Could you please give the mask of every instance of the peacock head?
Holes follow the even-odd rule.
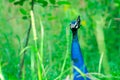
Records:
[[[80,16],[78,16],[77,20],[72,21],[70,25],[70,29],[73,31],[75,31],[80,28],[80,24],[81,20],[80,21]]]

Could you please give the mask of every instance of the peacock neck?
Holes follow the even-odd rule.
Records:
[[[76,31],[72,31],[73,35],[73,41],[77,41],[78,40],[77,29]]]

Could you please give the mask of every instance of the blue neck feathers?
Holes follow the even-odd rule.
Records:
[[[73,61],[73,65],[76,67],[85,74],[87,73],[87,69],[86,69],[82,55],[80,48],[79,42],[78,39],[77,30],[73,31],[72,30],[73,36],[72,43],[71,56]],[[76,69],[73,69],[74,79],[75,80],[91,80],[87,78],[85,78],[82,76],[81,75]]]

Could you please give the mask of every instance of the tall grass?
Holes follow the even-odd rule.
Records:
[[[105,21],[103,17],[101,16],[98,17],[97,15],[98,19],[96,22],[96,29],[95,30],[96,34],[96,38],[98,46],[98,48],[100,55],[103,56],[103,62],[102,61],[103,65],[103,66],[105,74],[110,74],[110,70],[108,62],[108,59],[106,53],[106,47],[104,39],[104,35],[103,28],[105,25]],[[101,72],[100,69],[101,60],[100,60],[98,72]],[[102,57],[101,57],[101,58],[102,58]]]
[[[2,67],[0,62],[0,80],[5,80],[3,75],[2,72],[2,68],[1,70]]]
[[[38,80],[42,80],[42,66],[44,68],[43,63],[42,63],[42,55],[40,55],[39,51],[38,51],[38,46],[37,46],[37,34],[36,34],[35,21],[34,21],[34,14],[33,11],[30,12],[30,15],[31,15],[32,29],[33,30],[33,38],[35,43],[34,43],[34,47],[35,47],[35,53],[36,55],[35,55],[37,59],[37,69],[38,71],[37,72],[38,72]],[[41,48],[42,48],[42,47]],[[42,53],[41,53],[42,54]]]

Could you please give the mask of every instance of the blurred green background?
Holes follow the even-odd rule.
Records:
[[[31,9],[30,0],[20,0],[24,1],[23,5],[17,3],[18,0],[0,0],[0,80],[19,80],[19,77],[21,57],[24,55],[24,50],[27,50],[24,59],[24,67],[22,73],[22,80],[66,80],[72,80],[73,75],[72,72],[71,49],[71,45],[72,37],[69,24],[71,23],[71,21],[76,19],[79,14],[81,17],[81,23],[82,25],[78,32],[79,34],[79,41],[86,66],[93,80],[120,80],[120,23],[120,0],[61,0],[42,0],[43,2],[39,0],[34,1],[39,1],[34,3],[34,15],[35,27],[36,31],[33,31],[33,26],[30,32],[29,42],[27,47],[24,47],[27,33],[30,23],[31,18],[30,11]],[[35,38],[35,32],[37,35],[37,40],[33,39]]]

